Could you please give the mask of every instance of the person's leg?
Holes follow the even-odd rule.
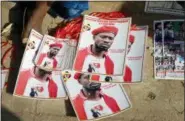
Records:
[[[44,18],[51,6],[53,2],[54,1],[37,1],[36,3],[36,7],[34,9],[32,14],[24,28],[22,34],[22,42],[25,44],[27,42],[29,34],[31,30],[31,29],[35,29],[37,31],[41,33],[42,31],[42,23]]]

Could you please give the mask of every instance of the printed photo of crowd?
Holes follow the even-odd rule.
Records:
[[[163,49],[163,57],[164,57],[163,61],[163,65],[166,71],[183,71],[184,69],[184,36],[185,29],[184,26],[184,21],[164,21],[163,26],[164,24],[164,32]]]
[[[154,39],[155,43],[154,41],[155,47],[155,52],[154,50],[155,57],[162,57],[163,55],[162,56],[163,52],[163,48],[162,37],[162,22],[155,22],[154,25]]]
[[[182,44],[172,44],[174,45],[167,44],[169,45],[164,45],[164,56],[162,57],[157,56],[155,57],[155,61],[156,75],[159,72],[168,72],[183,71],[185,69],[184,66],[184,45]]]
[[[184,39],[183,41],[184,35],[184,22],[182,21],[157,21],[155,22],[154,23],[154,33],[155,31],[154,38],[155,42],[154,43],[154,47],[155,69],[155,75],[158,76],[162,74],[162,76],[166,76],[167,73],[183,72],[185,68],[184,67]]]
[[[184,25],[185,27],[184,21],[164,21],[163,26],[164,24],[164,43],[167,43],[177,41],[183,41],[184,35],[185,37],[184,31],[185,33],[185,29]]]

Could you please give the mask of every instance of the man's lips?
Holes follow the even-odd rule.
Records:
[[[90,91],[94,91],[100,89],[101,83],[98,83],[93,82],[89,83],[86,87],[85,85],[85,88]]]
[[[109,45],[100,45],[100,48],[109,48]]]

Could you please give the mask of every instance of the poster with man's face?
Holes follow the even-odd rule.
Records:
[[[72,47],[73,45],[68,43],[68,41],[72,41],[73,40],[63,39],[58,39],[54,37],[47,35],[46,34],[43,38],[43,40],[40,47],[38,51],[38,53],[35,60],[36,65],[41,66],[43,68],[50,70],[62,70],[62,65],[67,62],[63,62],[67,60],[69,61],[69,63],[75,58],[73,57],[68,57],[67,59],[66,55],[68,55],[72,56],[71,53],[75,53],[75,47],[76,46]],[[74,57],[74,54],[73,55]]]
[[[128,42],[127,43],[127,52],[125,64],[124,73],[122,76],[118,76],[100,75],[101,76],[95,75],[95,74],[90,77],[92,77],[91,80],[93,81],[97,81],[113,83],[117,82],[126,83],[135,83],[142,82],[143,65],[144,61],[145,47],[145,41],[147,40],[148,32],[148,27],[146,26],[138,26],[132,29],[131,29]]]
[[[77,116],[78,120],[82,121],[85,120],[96,120],[104,118],[120,112],[130,108],[131,104],[127,95],[122,86],[118,84],[104,83],[100,83],[92,82],[88,79],[90,79],[90,75],[86,73],[82,73],[75,71],[66,70],[62,72],[62,77],[65,83],[65,86],[71,102]]]
[[[129,30],[131,22],[131,18],[124,18],[112,20],[106,20],[95,17],[89,16],[86,15],[84,18],[80,37],[76,55],[73,67],[73,70],[77,71],[93,73],[93,74],[110,75],[122,75],[123,73],[123,68],[125,63],[126,47],[128,38]]]
[[[14,93],[15,96],[31,98],[35,98],[50,99],[62,98],[66,97],[66,93],[64,89],[62,81],[60,77],[60,71],[43,70],[45,69],[40,67],[36,65],[35,66],[34,60],[41,43],[43,36],[39,33],[34,30],[32,30],[29,37],[25,50],[17,79],[15,88]]]

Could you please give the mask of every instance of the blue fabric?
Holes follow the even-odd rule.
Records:
[[[88,2],[89,1],[56,1],[52,7],[52,8],[57,14],[65,19],[70,19],[80,16],[83,11],[88,10],[89,7]]]
[[[63,6],[70,9],[70,8],[83,10],[87,10],[89,8],[88,3],[88,1],[63,1]]]

